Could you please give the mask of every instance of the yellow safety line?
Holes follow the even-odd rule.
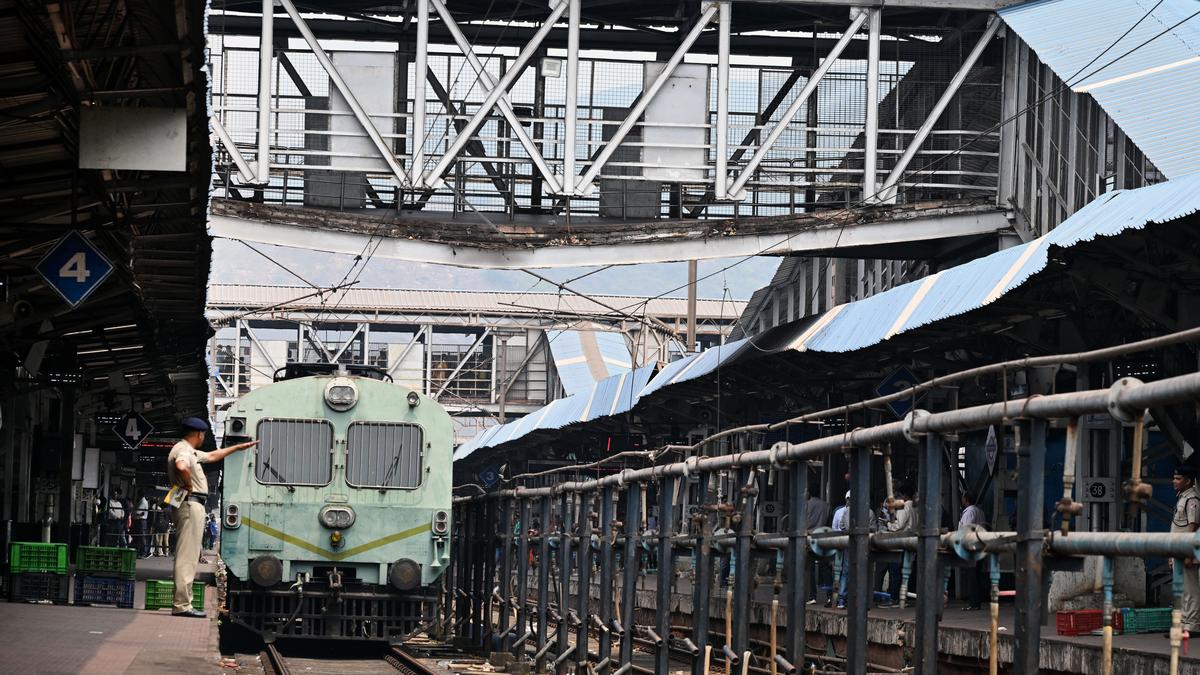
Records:
[[[299,547],[333,561],[339,561],[355,555],[423,533],[431,528],[431,524],[428,523],[386,536],[381,538],[341,552],[332,552],[318,546],[243,516],[242,521],[249,527],[289,544]]]

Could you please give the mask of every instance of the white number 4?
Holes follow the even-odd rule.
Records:
[[[77,252],[59,269],[59,276],[63,278],[72,278],[79,283],[84,283],[92,273],[87,268],[86,254],[83,252]]]
[[[129,418],[126,424],[125,435],[131,440],[138,440],[141,436],[137,418]]]

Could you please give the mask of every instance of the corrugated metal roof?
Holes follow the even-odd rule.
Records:
[[[1200,10],[1200,4],[1192,0],[1164,0],[1156,6],[1156,0],[1042,0],[999,10],[999,14],[1057,75],[1077,90],[1089,93],[1163,173],[1172,178],[1200,170],[1200,69],[1200,17],[1192,19],[1145,43]],[[1137,23],[1127,36],[1120,36]]]
[[[788,350],[842,353],[870,347],[896,335],[977,309],[1001,298],[1047,266],[1050,247],[1065,247],[1157,223],[1165,223],[1200,211],[1200,172],[1152,186],[1101,195],[1045,236],[889,290],[866,299],[837,306],[797,326]],[[755,346],[755,338],[746,338],[670,363],[640,388],[628,390],[629,401],[622,399],[616,412],[628,411],[641,399],[667,387],[701,377],[728,363],[773,351]],[[461,448],[455,459],[463,458],[478,447],[494,447],[514,439],[535,428],[556,428],[596,417],[578,414],[586,408],[581,394],[559,400],[508,427],[526,422],[530,429],[514,429],[512,434],[483,434]],[[648,379],[649,369],[638,369],[639,377],[644,371]],[[597,388],[605,387],[608,380],[597,384]]]
[[[452,314],[469,313],[483,313],[513,315],[529,315],[554,311],[569,313],[606,315],[614,313],[597,302],[640,314],[645,298],[636,296],[594,295],[595,300],[570,294],[445,290],[359,288],[344,289],[327,294],[323,304],[320,297],[314,296],[312,287],[227,284],[210,284],[208,291],[208,307],[223,309],[239,309],[272,308],[282,310],[305,310],[336,306],[340,312],[365,311],[399,312],[412,311],[440,312]],[[718,299],[698,299],[697,304],[697,317],[707,320],[730,320],[744,309],[745,303]],[[657,298],[646,302],[646,314],[653,316],[687,317],[687,301],[683,298]]]
[[[454,454],[454,460],[462,459],[483,448],[494,447],[517,439],[534,431],[559,429],[572,425],[624,413],[633,408],[654,371],[654,366],[647,366],[609,377],[596,383],[586,390],[554,401],[540,409],[515,421],[489,428],[458,448]]]
[[[607,377],[629,371],[632,367],[632,359],[624,333],[608,331],[547,331],[547,337],[559,378],[566,393],[573,394],[586,390]]]

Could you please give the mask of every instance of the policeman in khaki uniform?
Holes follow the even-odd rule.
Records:
[[[1196,469],[1189,465],[1180,465],[1174,470],[1173,485],[1177,493],[1177,503],[1172,520],[1171,533],[1193,533],[1200,527],[1200,494],[1195,487]],[[1182,616],[1182,629],[1188,633],[1200,633],[1200,568],[1193,558],[1182,559],[1183,567],[1184,589],[1181,606]],[[1172,564],[1180,564],[1179,560],[1172,560]]]
[[[190,416],[182,421],[183,439],[174,445],[167,459],[167,472],[174,494],[184,495],[174,511],[177,536],[174,563],[174,580],[173,615],[206,618],[205,612],[192,608],[193,592],[192,586],[200,554],[201,541],[205,524],[208,487],[205,473],[200,464],[219,461],[230,454],[255,446],[257,441],[243,443],[210,452],[199,451],[209,427],[207,421]]]

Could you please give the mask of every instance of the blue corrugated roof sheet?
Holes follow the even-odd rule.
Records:
[[[1077,91],[1087,91],[1163,173],[1172,178],[1200,170],[1200,45],[1200,16],[1171,28],[1199,10],[1200,3],[1190,0],[1145,0],[1041,0],[1004,9],[997,12],[1057,75]]]
[[[631,357],[624,333],[606,331],[548,331],[547,336],[557,372],[564,389],[570,395],[588,390],[599,381],[609,376],[627,372],[631,369]]]
[[[788,348],[799,351],[846,352],[866,348],[908,331],[983,307],[1006,294],[1046,267],[1051,246],[1064,247],[1156,223],[1172,221],[1200,211],[1200,172],[1144,188],[1107,193],[1098,197],[1045,236],[892,289],[866,299],[833,307],[802,326]],[[611,393],[616,378],[608,378],[585,393],[561,399],[521,420],[485,432],[460,448],[456,460],[481,447],[495,447],[537,429],[557,428],[602,416],[604,405],[614,403]],[[631,410],[638,400],[664,388],[701,377],[730,362],[763,353],[754,346],[754,338],[746,338],[670,363],[649,381],[650,367],[639,369],[628,386],[620,385],[619,404],[608,415]]]

